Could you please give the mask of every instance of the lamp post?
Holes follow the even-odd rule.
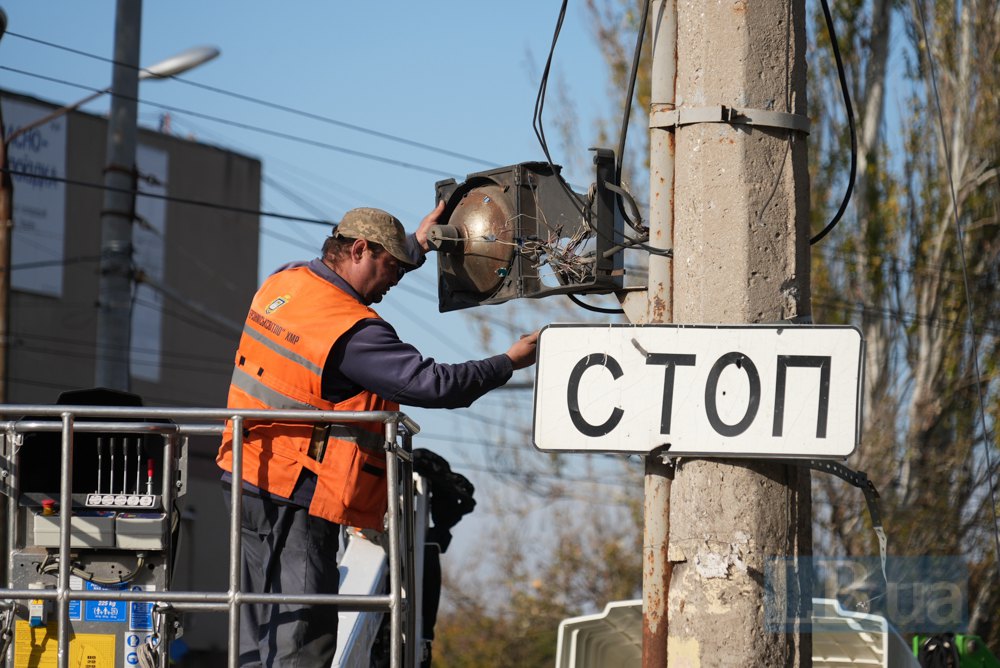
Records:
[[[8,164],[8,150],[13,141],[22,135],[70,112],[105,94],[120,94],[113,85],[94,93],[74,103],[60,108],[19,128],[7,136],[1,110],[0,120],[0,162],[3,166],[3,172],[0,176],[0,342],[0,404],[8,400],[7,366],[11,277],[11,243],[13,224],[13,186]],[[218,56],[220,52],[215,47],[202,46],[186,50],[145,69],[130,68],[132,75],[136,80],[163,79],[185,72]],[[6,28],[7,16],[0,8],[0,38]],[[134,147],[133,143],[131,161],[134,162]],[[98,366],[102,356],[98,351]],[[129,354],[126,347],[124,355]]]

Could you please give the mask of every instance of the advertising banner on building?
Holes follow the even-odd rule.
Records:
[[[66,118],[61,117],[15,138],[8,148],[8,163],[13,175],[13,224],[11,246],[12,267],[11,287],[16,290],[57,297],[62,296],[64,257],[66,184],[59,180],[66,177],[67,145]],[[14,100],[3,99],[3,116],[7,138],[18,129],[47,115],[52,110],[45,106]]]

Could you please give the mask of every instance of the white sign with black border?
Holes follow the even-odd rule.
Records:
[[[859,330],[850,326],[795,325],[554,325],[545,326],[540,335],[534,398],[533,443],[541,451],[614,452],[647,453],[663,446],[666,454],[693,456],[844,459],[856,449],[860,436],[864,344]]]

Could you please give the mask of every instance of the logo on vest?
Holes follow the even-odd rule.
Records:
[[[274,312],[287,303],[290,299],[290,295],[286,294],[279,297],[275,299],[267,306],[265,310],[265,314],[270,314]]]

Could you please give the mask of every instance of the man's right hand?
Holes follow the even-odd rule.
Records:
[[[443,200],[438,202],[434,210],[428,214],[423,218],[414,234],[415,238],[422,249],[425,253],[429,252],[430,248],[427,237],[428,229],[432,226],[438,224],[438,219],[444,211],[445,203]]]
[[[530,334],[524,335],[516,342],[511,347],[506,354],[511,360],[514,370],[525,368],[535,363],[537,350],[537,343],[539,335],[539,330]]]

